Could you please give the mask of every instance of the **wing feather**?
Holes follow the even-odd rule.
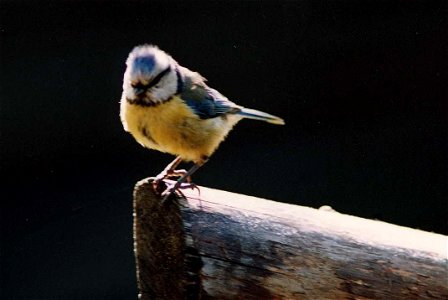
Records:
[[[226,114],[235,114],[241,112],[241,107],[230,101],[225,96],[221,94],[217,91],[207,86],[193,86],[193,88],[185,91],[180,95],[182,100],[202,119],[206,119],[213,118]]]

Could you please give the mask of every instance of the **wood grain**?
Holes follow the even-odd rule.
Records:
[[[446,236],[337,213],[328,208],[316,209],[281,203],[253,197],[200,187],[200,196],[197,191],[185,191],[187,198],[178,198],[161,206],[159,196],[154,194],[151,184],[146,180],[137,183],[134,194],[135,222],[135,244],[139,286],[141,299],[448,299],[447,240]]]

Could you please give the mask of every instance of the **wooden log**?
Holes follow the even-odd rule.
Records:
[[[338,213],[327,207],[316,209],[287,204],[201,187],[200,194],[196,190],[186,191],[186,198],[179,197],[162,205],[147,179],[137,183],[134,193],[134,232],[138,282],[141,299],[448,299],[447,236],[436,234]]]

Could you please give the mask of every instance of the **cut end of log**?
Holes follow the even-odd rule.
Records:
[[[179,271],[183,270],[185,262],[185,242],[182,221],[177,203],[169,200],[162,206],[160,197],[154,193],[150,179],[138,182],[134,191],[134,233],[135,251],[137,266],[137,275],[140,294],[140,299],[154,299],[158,298],[171,299],[178,299],[183,298],[184,292],[184,275]]]
[[[447,277],[447,237],[441,235],[341,214],[329,208],[316,209],[287,204],[201,187],[199,191],[183,191],[187,198],[177,198],[162,204],[159,196],[153,191],[151,180],[143,180],[136,184],[134,192],[134,234],[138,281],[141,299],[310,299],[448,299]]]

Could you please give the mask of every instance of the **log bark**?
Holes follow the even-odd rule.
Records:
[[[317,209],[275,202],[253,197],[200,187],[200,195],[197,190],[186,191],[186,197],[178,197],[162,204],[159,196],[154,193],[150,181],[143,180],[136,184],[134,192],[134,233],[138,283],[141,299],[448,299],[447,236],[341,214],[328,207]]]

